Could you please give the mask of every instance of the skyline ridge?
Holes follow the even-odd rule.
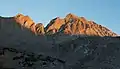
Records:
[[[79,35],[77,34],[81,35],[79,34],[98,36],[117,36],[117,34],[110,29],[107,28],[109,27],[106,27],[100,24],[98,24],[94,21],[88,20],[84,17],[81,17],[76,15],[72,13],[69,13],[63,18],[57,16],[56,18],[52,19],[51,20],[46,26],[42,24],[45,24],[41,22],[39,22],[35,23],[33,19],[30,17],[28,16],[30,15],[26,15],[19,13],[17,15],[13,16],[13,19],[19,24],[23,27],[27,28],[33,32],[36,33],[40,34],[44,34],[44,33],[46,34],[51,32],[51,34],[55,34],[54,33],[56,34],[58,32],[60,33],[61,28],[64,34],[70,34]],[[43,33],[40,33],[41,32]]]

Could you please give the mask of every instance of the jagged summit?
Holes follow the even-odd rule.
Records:
[[[71,17],[79,17],[71,13],[68,13],[66,16],[66,18]]]
[[[17,15],[13,17],[17,24],[18,24],[22,27],[26,28],[32,31],[33,33],[41,35],[42,33],[42,35],[47,33],[51,34],[55,34],[59,32],[60,33],[74,35],[83,35],[98,36],[116,36],[118,35],[107,28],[98,24],[93,21],[89,21],[83,17],[80,17],[75,15],[71,13],[68,14],[64,17],[66,18],[63,18],[57,17],[51,20],[45,28],[44,27],[42,23],[38,24],[35,23],[28,15],[26,16],[22,14],[18,13],[20,14],[17,14]]]
[[[50,21],[51,22],[47,25],[46,29],[47,27],[47,31],[46,32],[50,31],[50,32],[54,33],[53,34],[57,32],[61,32],[62,30],[62,33],[67,34],[78,35],[82,35],[80,34],[84,35],[97,36],[117,36],[117,34],[116,34],[103,26],[102,26],[98,24],[93,21],[89,21],[83,17],[79,17],[71,13],[67,14],[65,18],[61,19],[60,18],[56,18]]]
[[[19,13],[15,16],[13,17],[18,17],[25,16],[23,14]]]

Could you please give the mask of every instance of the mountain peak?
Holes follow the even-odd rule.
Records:
[[[65,18],[77,18],[79,17],[74,14],[70,13],[68,14],[67,14]]]
[[[69,13],[65,16],[76,16],[76,15],[72,13]]]
[[[22,27],[20,28],[24,27],[30,30],[36,34],[40,35],[43,34],[49,33],[50,34],[57,34],[57,32],[60,33],[74,35],[83,35],[98,36],[116,36],[118,35],[107,28],[94,22],[95,21],[89,21],[83,17],[80,17],[75,15],[71,13],[67,14],[65,18],[63,18],[57,17],[51,20],[45,28],[44,27],[42,23],[35,24],[35,23],[29,16],[25,16],[25,15],[19,13],[18,15],[17,13],[17,15],[13,17],[15,19],[16,23],[17,23]]]
[[[19,17],[23,17],[24,15],[20,13],[19,13],[14,17],[18,18]]]
[[[117,36],[117,34],[116,34],[105,27],[98,24],[93,21],[89,21],[83,17],[79,17],[71,13],[69,13],[69,15],[68,13],[64,19],[57,19],[57,18],[50,22],[46,28],[47,28],[47,32],[52,31],[54,31],[55,34],[56,33],[61,31],[65,34],[82,35],[80,34],[84,35],[97,36]],[[56,32],[55,31],[53,30],[56,30]]]

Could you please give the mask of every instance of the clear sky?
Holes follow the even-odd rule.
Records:
[[[34,21],[34,22],[38,23],[39,22],[43,23],[45,25],[52,19],[56,17],[56,16],[65,17],[66,14],[71,13],[72,13],[78,16],[83,16],[87,19],[89,20],[93,20],[97,23],[109,28],[111,30],[115,32],[116,33],[120,34],[120,0],[0,0],[0,16],[14,16],[18,13],[21,13],[25,15],[29,15]]]

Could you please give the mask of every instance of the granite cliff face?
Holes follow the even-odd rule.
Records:
[[[57,17],[53,19],[52,19],[48,25],[47,25],[45,29],[46,29],[46,32],[53,31],[53,33],[59,32],[60,27],[64,24],[65,24],[65,23],[64,19],[59,19],[61,18]]]
[[[70,14],[67,15],[64,19],[56,18],[52,20],[51,21],[46,28],[47,28],[47,29],[46,33],[47,32],[51,30],[56,30],[56,31],[52,33],[58,32],[62,32],[61,31],[65,34],[79,35],[83,35],[96,36],[117,36],[117,34],[116,34],[103,26],[102,26],[98,24],[93,21],[89,21],[87,20],[83,17],[79,17],[75,15],[70,13]]]
[[[44,27],[42,23],[37,23],[39,24],[34,23],[32,19],[28,16],[25,16],[21,14],[17,14],[16,16],[12,17],[12,20],[16,20],[13,22],[15,22],[22,27],[21,28],[21,29],[24,28],[28,29],[34,33],[34,34],[38,35],[51,34],[55,34],[59,33],[73,35],[81,35],[96,36],[116,36],[118,35],[107,28],[98,24],[93,21],[89,21],[87,20],[83,17],[79,17],[75,15],[70,13],[71,14],[68,14],[65,18],[61,19],[60,17],[57,17],[51,20],[45,28]]]
[[[35,33],[39,35],[44,35],[45,33],[44,29],[44,25],[41,23],[37,23],[35,26]]]
[[[40,23],[36,24],[34,23],[32,19],[28,16],[25,16],[21,14],[17,14],[14,18],[17,23],[21,26],[22,29],[23,27],[28,29],[37,35],[41,35],[44,34],[44,28],[43,24]]]

